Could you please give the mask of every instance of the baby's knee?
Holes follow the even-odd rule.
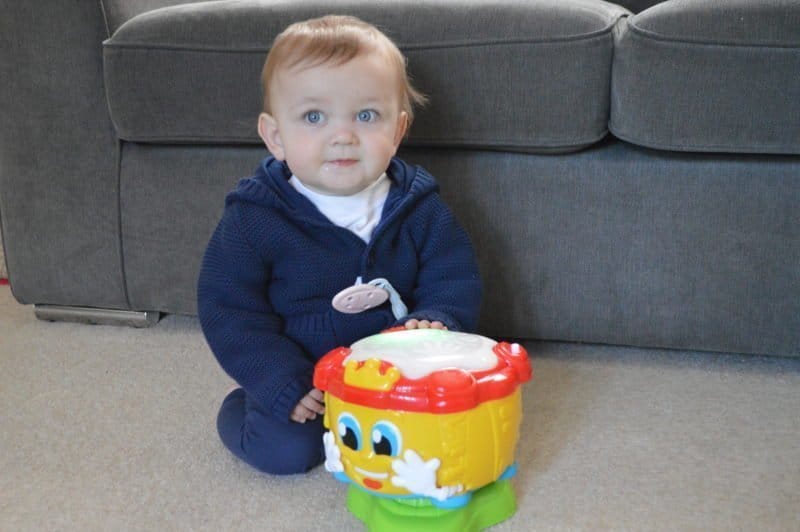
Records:
[[[280,427],[274,427],[268,432],[268,437],[260,440],[252,439],[244,444],[247,455],[247,460],[251,465],[264,472],[275,475],[283,475],[304,473],[315,467],[324,461],[324,450],[322,436],[324,432],[320,419],[300,424],[291,422],[287,425],[282,423]]]
[[[225,446],[238,457],[256,469],[274,475],[286,475],[306,472],[324,461],[324,454],[322,436],[324,429],[320,418],[302,424],[280,421],[247,403],[243,394],[232,393],[223,403],[218,420],[218,432]]]

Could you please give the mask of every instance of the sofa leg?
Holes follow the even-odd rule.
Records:
[[[35,309],[35,314],[38,319],[46,321],[64,321],[91,324],[126,326],[140,328],[150,327],[158,323],[161,313],[154,311],[133,311],[71,306],[43,305],[36,304]]]

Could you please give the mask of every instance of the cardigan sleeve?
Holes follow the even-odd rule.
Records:
[[[212,351],[222,368],[235,380],[267,411],[287,422],[294,407],[312,388],[313,363],[300,346],[281,333],[283,321],[276,315],[268,298],[268,285],[271,274],[270,266],[253,248],[242,233],[237,222],[237,214],[242,205],[234,203],[228,206],[206,249],[198,281],[198,314],[203,332]]]
[[[402,324],[411,319],[423,319],[442,322],[449,330],[472,332],[477,328],[482,292],[481,280],[474,252],[468,236],[451,211],[443,202],[437,193],[427,197],[416,211],[420,218],[413,223],[425,227],[418,242],[419,268],[413,296],[413,305],[407,316],[397,323]]]

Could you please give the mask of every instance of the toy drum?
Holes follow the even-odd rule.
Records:
[[[521,419],[521,384],[529,380],[532,372],[527,353],[521,345],[495,341],[478,335],[430,329],[391,331],[368,337],[352,345],[332,350],[320,360],[315,370],[314,385],[325,392],[324,426],[331,430],[325,434],[326,468],[338,478],[378,497],[427,499],[437,508],[459,508],[466,505],[475,491],[498,480],[507,479],[515,473],[514,456]]]

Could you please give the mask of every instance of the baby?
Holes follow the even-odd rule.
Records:
[[[258,469],[274,474],[305,472],[323,461],[323,394],[312,386],[313,366],[324,353],[394,326],[472,331],[476,327],[482,290],[479,275],[469,238],[439,197],[437,183],[427,172],[394,156],[412,121],[414,105],[425,101],[408,81],[404,58],[394,43],[374,27],[354,17],[328,16],[291,25],[276,38],[263,68],[264,111],[258,118],[258,132],[272,155],[263,160],[253,177],[242,180],[227,197],[224,214],[208,245],[198,282],[198,310],[203,332],[218,362],[239,386],[224,399],[216,422],[222,442],[237,456]],[[353,299],[370,303],[351,310],[343,301]]]

